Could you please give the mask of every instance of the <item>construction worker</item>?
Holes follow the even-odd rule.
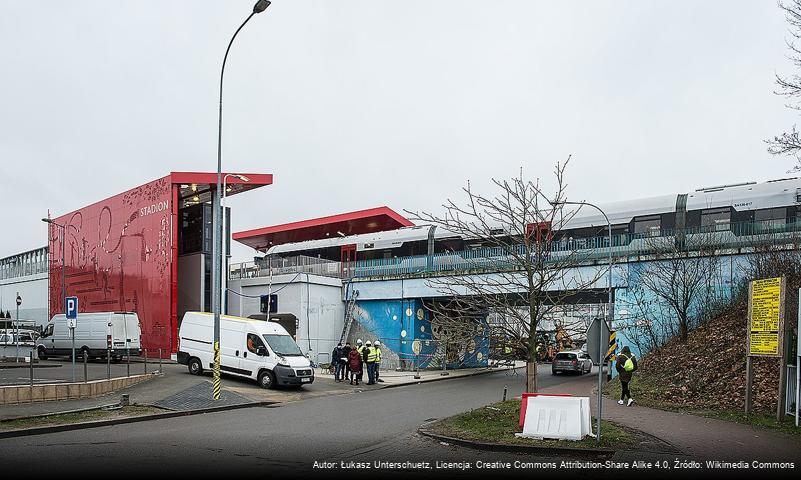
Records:
[[[380,341],[376,340],[373,347],[376,353],[376,359],[374,369],[374,377],[376,382],[384,382],[379,378],[379,374],[381,359],[381,346]]]
[[[364,363],[364,358],[363,353],[364,347],[362,339],[357,339],[357,343],[356,350],[358,353],[362,363],[361,367],[357,373],[357,381],[363,381]]]
[[[368,376],[368,380],[367,385],[371,385],[375,384],[375,365],[376,355],[375,350],[372,346],[370,341],[367,341],[363,350],[363,356],[366,366]]]

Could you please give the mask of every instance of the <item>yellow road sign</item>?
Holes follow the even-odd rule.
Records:
[[[785,282],[783,277],[751,281],[750,285],[749,308],[748,354],[752,356],[780,356],[782,347],[783,313]]]

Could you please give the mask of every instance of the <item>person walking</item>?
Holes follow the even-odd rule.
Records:
[[[332,351],[331,361],[335,368],[334,376],[335,378],[335,382],[340,382],[343,380],[344,366],[344,362],[342,362],[343,354],[343,347],[341,341]]]
[[[349,353],[348,357],[348,361],[350,373],[350,384],[354,386],[354,379],[355,381],[355,385],[359,385],[360,378],[362,366],[362,360],[361,355],[357,349],[352,349]]]
[[[374,369],[374,377],[375,381],[383,383],[384,381],[380,379],[379,370],[380,372],[381,355],[382,351],[381,350],[381,346],[380,341],[376,340],[373,347],[376,352],[376,359]]]
[[[629,389],[629,382],[631,381],[633,374],[638,369],[636,357],[631,352],[629,346],[624,346],[621,352],[616,358],[615,367],[618,373],[620,380],[622,389],[621,392],[621,397],[617,404],[631,406],[634,402]],[[625,400],[627,396],[628,398],[627,404]]]
[[[357,343],[356,350],[358,353],[360,358],[363,358],[363,353],[364,347],[363,343],[361,339],[357,339]],[[359,369],[357,375],[358,380],[362,381],[363,379],[363,369],[364,365],[362,364]],[[363,359],[362,362],[363,364]]]
[[[363,351],[363,356],[365,359],[367,369],[368,379],[367,385],[371,385],[375,384],[375,373],[376,351],[372,346],[370,341],[366,341],[365,348]]]
[[[345,346],[343,347],[342,356],[341,360],[344,366],[343,369],[344,379],[348,379],[350,370],[349,367],[348,357],[351,350],[353,349],[350,342],[346,342]]]

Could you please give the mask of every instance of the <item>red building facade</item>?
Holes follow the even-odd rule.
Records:
[[[175,172],[163,177],[54,219],[55,223],[65,226],[64,252],[66,295],[78,297],[80,312],[126,311],[136,312],[140,320],[142,335],[142,348],[147,348],[151,356],[157,355],[160,348],[164,356],[177,351],[178,311],[178,263],[179,211],[188,206],[210,201],[216,188],[216,173]],[[51,225],[49,229],[49,316],[63,312],[62,295],[62,261],[61,228]],[[272,174],[246,174],[248,182],[229,176],[229,195],[272,183]]]

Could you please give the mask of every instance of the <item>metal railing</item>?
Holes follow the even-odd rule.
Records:
[[[547,242],[546,251],[538,252],[546,263],[567,262],[577,264],[606,260],[610,251],[615,258],[636,257],[682,251],[691,252],[714,249],[753,248],[768,245],[789,245],[801,243],[801,222],[781,223],[767,222],[728,223],[677,230],[660,229],[646,232],[613,235],[611,245],[608,236],[584,238],[561,238]],[[424,255],[362,260],[345,263],[300,255],[286,258],[276,257],[257,262],[247,262],[231,265],[229,273],[231,279],[251,278],[282,274],[306,273],[339,278],[364,278],[397,276],[432,275],[444,272],[478,272],[519,270],[521,257],[525,258],[526,248],[523,244],[506,247],[489,247]]]
[[[303,273],[340,278],[344,277],[341,267],[341,262],[300,255],[291,257],[273,257],[256,262],[244,262],[230,265],[229,279],[236,279],[266,277],[273,275]]]
[[[604,260],[608,257],[610,248],[614,257],[633,257],[684,251],[694,252],[701,250],[743,248],[801,243],[801,222],[782,224],[759,222],[730,224],[642,233],[613,235],[611,247],[608,237],[566,238],[551,241],[547,246],[547,251],[539,252],[545,262],[567,262],[578,264],[599,260]],[[385,259],[359,260],[351,270],[356,278],[432,274],[439,272],[504,271],[519,269],[520,257],[525,258],[526,250],[524,244],[506,248],[489,247],[460,251]]]

